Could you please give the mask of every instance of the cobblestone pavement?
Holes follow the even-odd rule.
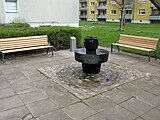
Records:
[[[118,52],[115,50],[111,55],[110,53],[108,62],[137,69],[141,71],[151,73],[151,77],[146,77],[129,82],[116,87],[113,89],[94,96],[86,99],[80,99],[57,84],[50,79],[46,77],[37,70],[37,68],[56,65],[61,64],[74,62],[74,53],[67,50],[63,50],[54,52],[54,57],[48,57],[51,55],[37,54],[33,54],[18,56],[18,57],[13,55],[5,59],[6,61],[5,65],[0,63],[0,120],[160,120],[160,60],[155,61],[152,57],[151,62],[147,62],[147,57],[123,52]]]

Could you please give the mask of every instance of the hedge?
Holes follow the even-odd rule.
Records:
[[[77,45],[78,47],[80,46],[81,34],[81,30],[78,28],[66,26],[65,27],[59,26],[53,26],[51,27],[36,27],[38,28],[24,27],[6,27],[0,28],[0,39],[3,38],[8,38],[21,37],[30,36],[43,35],[47,35],[48,37],[49,42],[53,45],[56,50],[63,49],[68,49],[70,45],[70,37],[72,36],[76,37],[77,41]]]

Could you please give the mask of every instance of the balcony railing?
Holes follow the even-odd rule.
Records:
[[[151,14],[149,17],[150,20],[160,20],[160,14]]]
[[[97,6],[97,10],[102,10],[107,9],[107,6],[105,5],[101,6]]]
[[[125,8],[126,6],[126,9],[133,9],[133,3],[128,4],[130,3],[126,4]]]
[[[79,10],[84,11],[88,10],[87,9],[87,5],[86,7],[80,7]]]
[[[87,15],[80,15],[79,18],[87,18]]]
[[[106,0],[96,0],[99,2],[106,2]]]
[[[78,0],[81,2],[87,2],[87,0]]]
[[[107,18],[106,14],[102,14],[104,15],[97,15],[97,19],[106,19]]]
[[[126,14],[125,17],[125,19],[132,19],[132,14]],[[119,19],[121,19],[121,15],[119,15]]]
[[[132,14],[126,14],[125,17],[125,19],[132,19]]]

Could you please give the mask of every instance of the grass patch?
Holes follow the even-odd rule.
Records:
[[[119,23],[105,22],[96,22],[98,23],[85,21],[80,21],[80,27],[82,31],[82,34],[81,45],[83,45],[84,39],[87,36],[97,36],[99,40],[99,45],[107,47],[110,47],[111,43],[116,42],[118,40],[119,34],[124,34],[140,36],[146,37],[157,38],[157,39],[160,38],[160,24],[141,24],[127,23],[125,24],[127,25],[123,26],[123,30],[121,33],[119,30]],[[122,50],[138,54],[144,55],[148,55],[148,52],[136,50],[135,49],[121,48]],[[159,47],[157,51],[157,55],[159,59],[160,57],[160,44]]]

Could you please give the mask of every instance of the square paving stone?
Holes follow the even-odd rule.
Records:
[[[17,96],[13,96],[8,98],[2,99],[0,99],[0,112],[4,111],[5,110],[6,110],[20,106],[24,105],[20,98]]]
[[[141,101],[143,101],[143,102],[148,104],[152,106],[156,106],[155,107],[160,105],[160,97],[150,93],[146,92],[145,92],[141,94],[136,97]]]
[[[8,80],[10,83],[11,84],[18,84],[16,83],[21,84],[30,83],[31,82],[27,77],[23,76],[22,77],[10,79]]]
[[[43,89],[44,93],[49,97],[54,97],[58,95],[58,96],[65,93],[67,91],[63,90],[65,89],[60,86],[53,83],[52,86],[48,86],[48,87]]]
[[[6,80],[0,80],[0,89],[11,87],[10,83]]]
[[[41,92],[43,91],[35,91],[33,92],[22,94],[21,93],[20,97],[25,104],[27,104],[38,101],[48,98],[44,93]]]
[[[106,119],[107,120],[133,120],[138,117],[138,116],[127,110],[123,108],[118,105],[112,108],[101,112],[101,113]]]
[[[37,71],[34,73],[26,74],[24,73],[29,80],[33,82],[38,81],[42,81],[47,79],[49,79]]]
[[[7,88],[3,89],[0,89],[0,99],[12,96],[16,95],[15,90],[14,92],[13,88]]]
[[[83,120],[106,120],[105,116],[104,118],[102,114],[98,113],[98,114],[93,115]]]
[[[103,95],[111,99],[118,104],[122,102],[127,100],[128,99],[132,97],[132,95],[129,95],[117,89],[113,89],[113,90],[105,92]]]
[[[59,111],[55,111],[41,116],[36,119],[38,120],[72,120],[70,117],[65,114],[62,110],[57,110]]]
[[[59,95],[59,93],[53,97],[51,97],[51,98],[55,104],[59,107],[64,107],[69,105],[80,101],[78,98],[67,92],[65,92],[61,93]]]
[[[158,77],[154,77],[149,81],[152,82],[153,84],[160,85],[160,78]]]
[[[23,84],[12,84],[12,86],[16,92],[18,94],[22,94],[35,91],[38,90],[34,85],[33,83],[27,83]]]
[[[41,101],[40,101],[29,104],[27,106],[29,110],[35,118],[36,117],[37,117],[45,114],[56,110],[58,107],[54,104],[48,99],[46,99]]]
[[[14,120],[12,119],[17,120],[21,120],[25,118],[26,116],[30,114],[30,113],[26,107],[24,106],[20,106],[22,107],[19,107],[5,111],[0,113],[0,117],[1,119],[0,120]]]
[[[136,96],[141,94],[145,92],[145,91],[141,89],[130,83],[129,84],[125,84],[117,88],[119,89],[123,92],[127,94],[132,96]]]
[[[155,108],[156,109],[153,109],[149,111],[143,115],[141,116],[146,120],[160,120],[160,110],[159,110]]]
[[[96,111],[91,108],[83,103],[79,102],[81,103],[79,103],[72,105],[69,106],[62,109],[68,116],[74,120],[81,120],[86,118],[96,113]]]
[[[146,120],[140,117],[139,117],[134,120]]]
[[[155,95],[160,96],[160,86],[157,86],[153,88],[147,91]]]
[[[97,95],[99,96],[93,97],[91,98],[84,101],[84,102],[92,108],[96,110],[97,111],[101,111],[105,109],[108,109],[114,106],[116,106],[116,103],[115,103],[110,99],[102,95]]]
[[[49,87],[47,86],[52,86],[52,82],[53,83],[50,79],[45,79],[41,81],[36,81],[32,83],[37,87],[37,88],[42,89]]]
[[[132,82],[131,84],[133,84],[135,86],[144,90],[148,90],[156,86],[156,85],[150,82],[150,81],[148,80],[152,78],[147,77],[139,80],[137,80]]]
[[[153,108],[154,107],[143,102],[136,99],[137,98],[133,98],[125,102],[120,104],[120,106],[121,106],[134,113],[138,115],[139,116],[145,113]]]

